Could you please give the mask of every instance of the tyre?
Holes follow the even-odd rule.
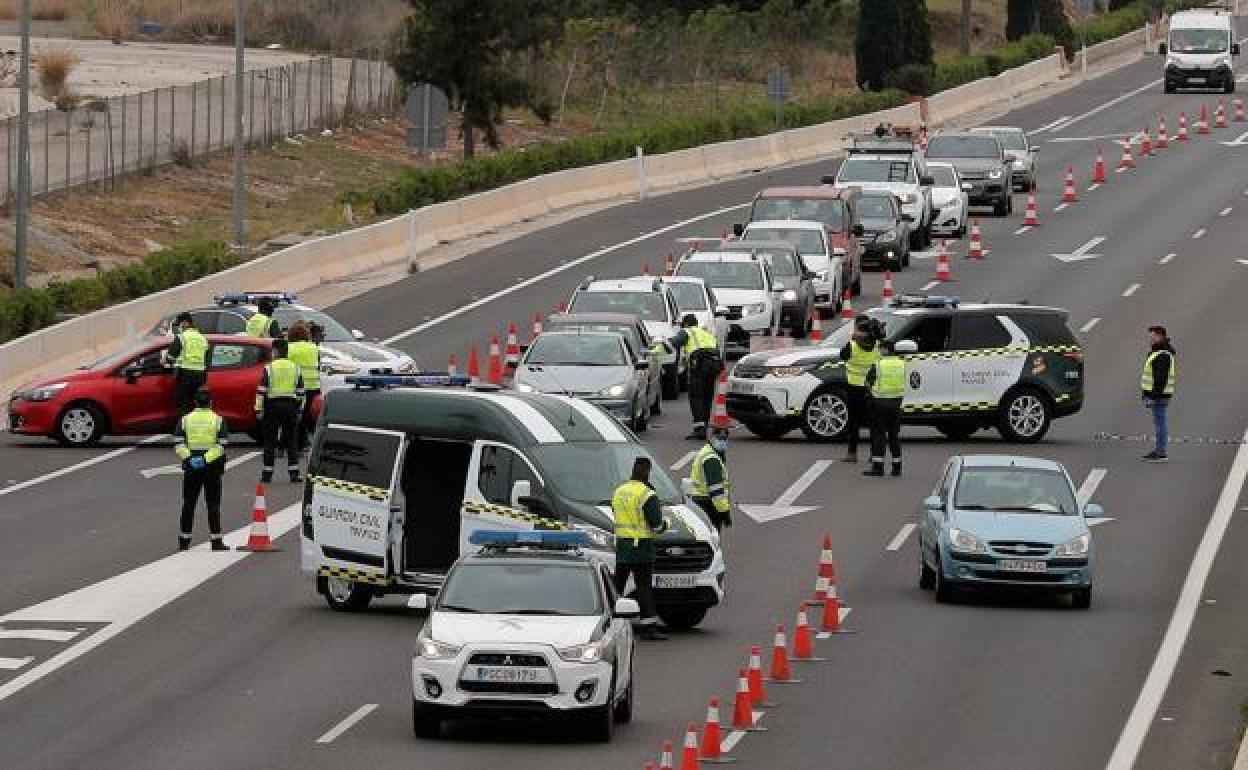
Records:
[[[993,203],[993,214],[996,216],[1005,216],[1009,213],[1005,201],[999,200]]]
[[[944,577],[942,568],[940,566],[940,558],[939,551],[937,551],[936,558],[937,567],[932,570],[933,574],[933,586],[935,594],[935,600],[939,603],[948,603],[952,601],[953,597],[953,588]]]
[[[630,670],[629,683],[623,695],[617,702],[614,707],[613,719],[618,724],[626,724],[632,721],[633,714],[635,683],[634,669],[630,662]],[[635,659],[630,654],[630,660]]]
[[[339,578],[317,577],[317,583],[318,591],[324,596],[327,603],[332,610],[343,612],[358,612],[367,608],[373,596],[373,591],[368,585]]]
[[[862,273],[860,269],[856,275],[851,286],[851,295],[856,297],[861,295],[862,291]]]
[[[436,739],[440,738],[442,721],[433,709],[424,705],[413,699],[412,710],[412,725],[414,736],[423,739]]]
[[[920,546],[920,557],[919,559],[920,567],[918,583],[919,588],[923,590],[931,590],[935,588],[936,584],[936,571],[929,566],[922,555],[922,546]]]
[[[811,440],[826,442],[841,440],[847,436],[849,421],[849,407],[842,393],[835,390],[818,391],[809,398],[801,413],[801,430]]]
[[[1009,215],[1013,213],[1014,208],[1013,203],[1013,199],[1012,195],[1007,195],[1006,200],[1006,214]]]
[[[708,608],[704,607],[675,607],[673,608],[659,608],[658,614],[664,625],[670,629],[678,631],[686,631],[698,626],[705,618]]]
[[[747,430],[757,437],[770,440],[779,439],[788,433],[791,429],[787,424],[775,422],[765,422],[741,421]]]
[[[1042,439],[1049,429],[1052,419],[1052,410],[1046,397],[1037,390],[1030,388],[1022,388],[1008,394],[999,406],[998,419],[998,429],[1003,438],[1014,443],[1035,443]]]
[[[105,433],[105,417],[103,411],[95,404],[84,402],[71,404],[66,407],[57,418],[54,439],[63,446],[86,447],[97,445]]]
[[[934,237],[932,229],[932,222],[930,221],[925,227],[921,228],[922,238],[922,245],[921,249],[927,249],[931,247],[934,240]]]
[[[592,741],[602,743],[608,743],[612,740],[615,721],[614,707],[615,675],[613,669],[611,687],[606,703],[602,706],[586,709],[582,717],[584,721],[584,731],[587,738]]]
[[[937,426],[937,430],[949,440],[958,441],[965,441],[978,430],[979,426],[973,423],[957,421]]]
[[[678,373],[674,367],[670,368],[665,367],[661,379],[661,384],[662,398],[666,400],[674,400],[679,398],[681,389],[680,378]]]
[[[1229,94],[1235,93],[1236,87],[1236,80],[1233,75],[1228,78],[1224,85],[1223,90],[1224,93]]]
[[[1092,589],[1090,585],[1088,587],[1076,589],[1072,591],[1070,596],[1072,608],[1079,609],[1089,609],[1091,605],[1091,599]]]
[[[911,257],[910,250],[907,250],[903,257],[902,268],[903,269],[909,268],[911,263]]]
[[[1164,82],[1163,91],[1166,94],[1171,94],[1175,93],[1176,88],[1174,84],[1168,80]]]

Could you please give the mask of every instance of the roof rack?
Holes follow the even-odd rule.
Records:
[[[538,550],[571,551],[589,546],[591,542],[588,533],[577,531],[554,531],[536,530],[532,531],[492,530],[478,530],[470,534],[469,544],[482,546],[484,550],[497,551],[519,548]]]
[[[856,153],[861,154],[867,153],[874,154],[899,154],[910,155],[917,151],[909,130],[903,133],[891,125],[886,127],[890,133],[881,134],[878,130],[872,133],[860,133],[850,134],[851,145],[847,150],[852,154]]]
[[[245,291],[214,295],[213,299],[215,304],[223,305],[255,304],[262,299],[270,299],[276,302],[289,304],[295,302],[297,294],[290,292],[259,292]]]
[[[443,387],[453,386],[458,387],[468,386],[471,382],[471,378],[464,375],[452,375],[448,373],[426,373],[414,375],[356,375],[345,377],[345,383],[353,385],[356,390],[374,390],[396,388]]]
[[[957,308],[960,303],[960,297],[956,296],[936,295],[905,294],[895,297],[890,306],[896,308]]]

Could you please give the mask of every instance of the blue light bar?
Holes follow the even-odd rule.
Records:
[[[578,531],[547,531],[543,530],[525,531],[497,530],[478,530],[470,534],[469,544],[490,547],[532,547],[554,549],[569,549],[590,546],[590,539],[587,533]]]
[[[893,300],[891,307],[926,308],[956,308],[960,303],[960,296],[928,295],[900,295]]]
[[[214,296],[214,303],[219,305],[226,304],[254,304],[261,299],[271,299],[277,302],[293,303],[296,299],[296,294],[292,292],[233,292]]]
[[[471,377],[464,375],[453,375],[444,372],[410,375],[355,375],[346,377],[345,382],[360,388],[466,386],[471,383]]]

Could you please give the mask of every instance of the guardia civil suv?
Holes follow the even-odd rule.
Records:
[[[903,404],[903,423],[934,427],[949,438],[960,440],[983,428],[995,427],[1009,442],[1032,443],[1044,437],[1053,419],[1077,413],[1083,404],[1084,353],[1067,324],[1066,310],[1022,304],[963,304],[955,297],[900,296],[891,306],[872,309],[866,314],[881,322],[886,340],[914,340],[918,352],[906,356],[908,387]],[[798,427],[813,441],[844,440],[848,429],[845,366],[838,355],[853,331],[847,322],[818,345],[751,354],[737,363],[728,382],[727,407],[729,415],[763,438],[777,438]]]

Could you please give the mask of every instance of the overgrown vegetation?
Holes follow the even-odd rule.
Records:
[[[885,80],[906,70],[911,78],[932,66],[933,54],[925,0],[875,0],[860,3],[855,48],[857,82],[862,88],[877,91],[885,87]]]
[[[48,45],[35,52],[33,57],[38,76],[41,95],[50,102],[69,93],[68,86],[68,79],[81,60],[71,47],[63,45]]]

